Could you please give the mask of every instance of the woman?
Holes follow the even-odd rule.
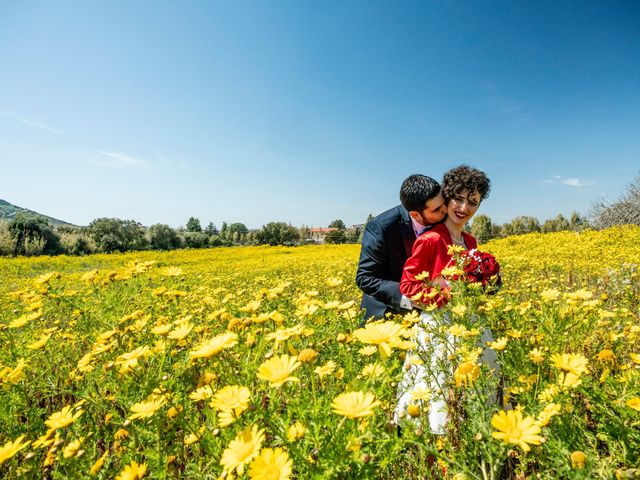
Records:
[[[448,300],[450,286],[441,274],[442,270],[451,265],[452,259],[448,252],[449,246],[456,245],[468,250],[476,248],[478,243],[473,236],[463,231],[466,224],[473,216],[490,191],[490,180],[482,171],[463,165],[451,170],[444,175],[442,192],[447,208],[447,219],[419,236],[414,243],[412,255],[406,262],[400,285],[402,294],[412,299],[419,299],[422,303],[444,305]],[[405,374],[399,386],[399,402],[394,415],[397,420],[406,414],[408,406],[415,402],[421,396],[416,392],[431,391],[429,422],[431,431],[436,434],[445,434],[446,415],[445,389],[447,374],[442,365],[446,365],[446,345],[429,336],[428,330],[437,325],[436,320],[432,315],[424,312],[417,327],[416,349],[408,354],[405,363]],[[486,349],[480,360],[497,368],[495,352]],[[484,342],[491,340],[490,332],[485,331],[480,341]],[[446,343],[452,344],[454,339],[449,336]]]

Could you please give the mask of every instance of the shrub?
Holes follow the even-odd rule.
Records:
[[[84,255],[94,253],[98,250],[94,241],[87,235],[79,231],[64,231],[60,237],[60,243],[65,254],[72,255]]]

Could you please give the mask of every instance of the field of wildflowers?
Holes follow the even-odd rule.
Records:
[[[353,281],[360,246],[259,247],[67,257],[0,259],[0,478],[245,478],[265,480],[287,479],[368,478],[634,478],[640,475],[640,227],[624,227],[599,232],[532,234],[490,242],[485,246],[502,264],[503,287],[491,297],[472,285],[457,284],[451,303],[431,313],[441,320],[431,333],[446,342],[450,417],[446,435],[435,436],[423,427],[433,392],[420,390],[397,426],[392,420],[405,354],[412,349],[411,334],[419,315],[411,314],[360,327],[359,293]],[[486,327],[492,330],[501,373],[493,376],[480,361],[479,333]],[[487,400],[501,390],[506,410]]]

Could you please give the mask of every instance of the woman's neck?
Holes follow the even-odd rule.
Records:
[[[462,238],[462,233],[464,226],[465,225],[459,226],[456,225],[452,222],[451,222],[449,218],[447,218],[444,223],[447,228],[452,236],[459,240]]]

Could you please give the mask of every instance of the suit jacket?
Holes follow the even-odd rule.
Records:
[[[397,313],[401,312],[400,302],[402,297],[399,287],[399,283],[406,260],[411,254],[414,241],[416,237],[408,211],[400,205],[382,213],[367,223],[363,234],[360,257],[356,277],[356,284],[363,293],[361,307],[365,312],[365,320],[373,317],[377,319],[382,318],[388,312]]]

